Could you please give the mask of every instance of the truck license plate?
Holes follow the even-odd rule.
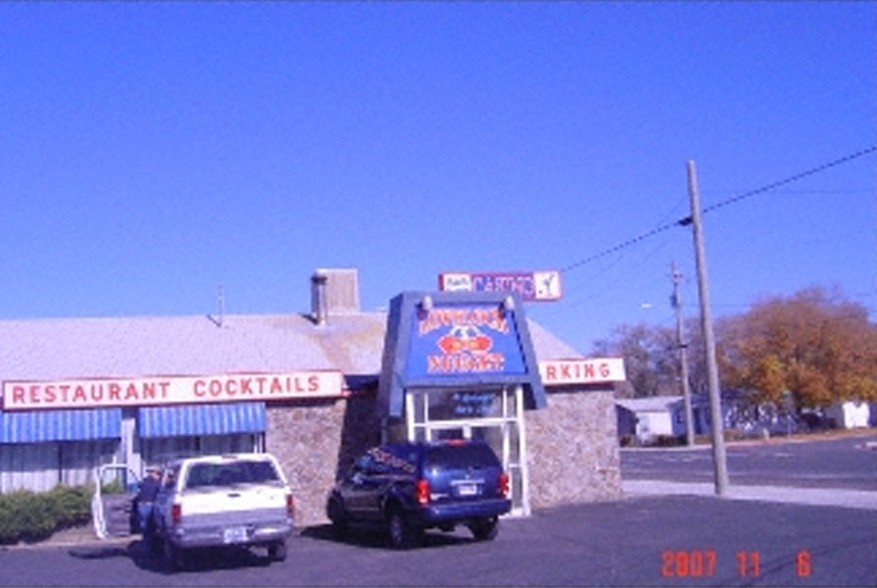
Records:
[[[458,496],[473,496],[478,494],[478,486],[474,484],[462,484],[457,486]]]
[[[227,544],[246,542],[248,535],[246,527],[232,527],[224,529],[223,541]]]

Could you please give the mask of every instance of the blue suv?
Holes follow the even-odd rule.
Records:
[[[347,475],[336,483],[328,497],[326,511],[338,539],[344,538],[352,524],[386,529],[392,547],[403,549],[421,545],[425,529],[436,528],[449,532],[461,524],[468,527],[476,540],[492,540],[497,536],[500,515],[510,512],[509,479],[494,451],[485,443],[477,441],[453,440],[439,443],[414,442],[386,444],[372,448],[358,458]]]

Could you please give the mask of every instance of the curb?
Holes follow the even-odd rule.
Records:
[[[623,491],[627,497],[648,496],[706,496],[720,499],[767,502],[813,506],[848,508],[877,511],[877,491],[873,491],[827,488],[803,488],[780,486],[730,485],[725,496],[717,496],[714,483],[687,483],[652,480],[629,480],[622,482]]]
[[[100,539],[92,533],[78,537],[50,537],[43,541],[32,543],[20,542],[16,544],[0,546],[0,552],[16,550],[29,550],[45,548],[93,547],[105,547],[123,545],[140,540],[139,535],[134,535],[123,537],[113,537],[105,539]]]

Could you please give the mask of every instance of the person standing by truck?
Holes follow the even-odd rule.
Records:
[[[160,482],[161,474],[161,469],[155,466],[151,466],[147,468],[147,475],[142,481],[137,495],[135,498],[136,507],[138,515],[139,529],[145,538],[152,529],[152,515],[155,501],[161,486]]]

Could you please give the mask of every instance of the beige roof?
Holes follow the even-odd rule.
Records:
[[[155,375],[193,375],[253,371],[286,371],[336,369],[349,376],[377,376],[380,372],[387,316],[385,312],[359,312],[331,316],[327,324],[318,326],[306,315],[227,315],[219,325],[215,318],[204,316],[40,319],[0,321],[0,380],[40,380],[88,377],[137,377]],[[577,358],[583,357],[538,324],[527,321],[538,360]]]

